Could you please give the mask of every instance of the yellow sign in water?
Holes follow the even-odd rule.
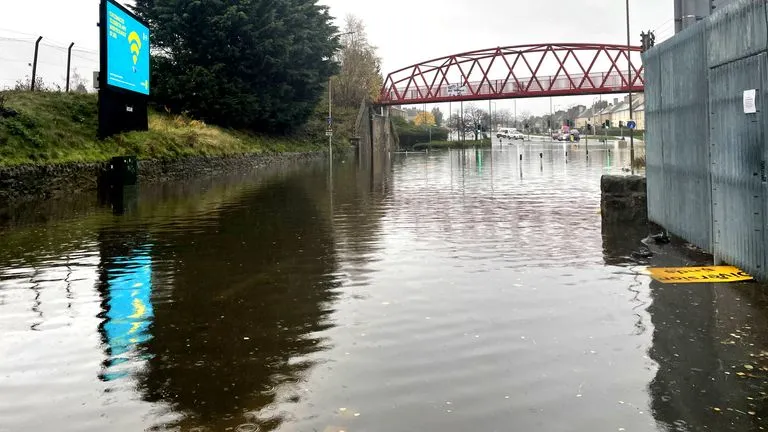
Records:
[[[747,281],[753,280],[753,277],[738,268],[731,266],[710,266],[706,267],[663,268],[649,268],[648,270],[652,278],[660,282],[667,284],[690,283],[717,283]]]

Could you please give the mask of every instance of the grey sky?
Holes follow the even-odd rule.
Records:
[[[346,14],[354,14],[366,23],[370,42],[378,48],[384,73],[428,59],[469,50],[527,43],[556,42],[579,42],[626,43],[625,2],[621,0],[453,0],[431,1],[393,0],[378,2],[367,0],[319,0],[330,7],[340,26]],[[32,39],[34,35],[43,35],[46,42],[63,48],[48,47],[41,51],[41,72],[59,80],[66,63],[65,47],[72,40],[80,50],[75,61],[82,73],[89,77],[98,44],[98,0],[46,0],[22,1],[0,0],[3,4],[0,19],[0,86],[12,84],[12,78],[23,74],[31,55],[32,40],[16,43],[1,38],[7,37]],[[632,20],[631,36],[633,44],[639,44],[639,32],[655,28],[661,41],[672,34],[673,0],[631,0]],[[544,112],[549,110],[549,100],[526,100],[518,102],[518,111]],[[592,97],[563,97],[555,100],[554,104],[566,106],[576,103],[590,104]],[[512,107],[511,100],[498,103],[502,107]]]

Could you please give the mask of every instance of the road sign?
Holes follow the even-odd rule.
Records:
[[[631,120],[627,122],[627,126],[628,128],[633,130],[636,129],[636,122],[632,120]]]
[[[754,278],[736,267],[728,266],[714,266],[712,267],[669,268],[649,268],[648,271],[652,278],[664,284],[697,283],[712,283],[748,281]]]
[[[333,135],[333,131],[331,130],[327,130],[326,132],[326,136],[331,136]]]
[[[332,117],[330,116],[327,117],[327,122],[328,126],[331,126],[333,121]]]

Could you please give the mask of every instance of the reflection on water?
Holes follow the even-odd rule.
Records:
[[[151,297],[152,290],[151,245],[142,245],[130,251],[127,256],[110,257],[102,255],[103,265],[102,270],[105,274],[106,308],[105,318],[102,326],[108,358],[102,378],[108,381],[127,376],[127,371],[120,369],[122,365],[142,357],[138,352],[141,346],[151,338],[150,327],[154,314]],[[110,251],[102,246],[102,252]],[[126,241],[122,237],[117,241]]]
[[[284,167],[267,172],[142,188],[126,212],[88,203],[26,207],[6,213],[0,256],[0,431],[72,430],[285,431],[398,430],[693,431],[708,430],[759,431],[764,424],[768,339],[767,301],[757,285],[662,286],[641,275],[642,266],[698,263],[706,258],[679,245],[649,246],[654,256],[636,255],[647,227],[601,226],[598,180],[603,173],[618,173],[628,162],[628,151],[614,147],[584,145],[528,143],[495,149],[397,155],[375,161],[336,160],[332,175],[323,163]]]

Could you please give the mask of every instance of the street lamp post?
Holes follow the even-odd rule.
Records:
[[[632,121],[634,112],[633,111],[632,76],[631,51],[630,21],[630,17],[629,0],[626,0],[626,20],[627,42],[628,77],[629,91],[629,120]],[[634,176],[634,162],[635,158],[634,145],[634,130],[630,128],[630,166],[631,172]]]

